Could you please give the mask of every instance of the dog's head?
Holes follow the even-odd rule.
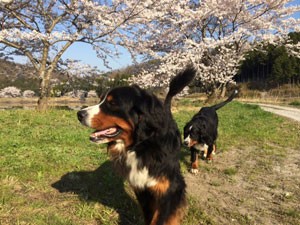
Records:
[[[204,146],[208,144],[209,140],[208,141],[209,137],[207,134],[207,125],[204,120],[199,120],[195,121],[191,121],[186,124],[184,128],[184,144],[190,148],[193,147],[199,148],[200,150],[205,147]]]
[[[90,141],[97,143],[108,143],[109,149],[118,146],[122,146],[122,149],[126,149],[148,138],[160,128],[164,123],[163,114],[164,116],[164,108],[162,104],[155,96],[136,86],[132,86],[128,87],[121,87],[115,88],[107,92],[101,99],[99,104],[80,110],[77,114],[79,120],[82,124],[94,129],[96,130],[90,135]]]

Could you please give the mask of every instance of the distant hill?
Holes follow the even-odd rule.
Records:
[[[0,59],[0,89],[10,86],[14,86],[22,90],[22,91],[27,90],[31,90],[37,93],[39,92],[39,80],[33,67],[26,65]],[[54,79],[65,80],[67,79],[65,75],[57,73],[54,73],[52,78]]]
[[[38,94],[39,90],[39,80],[37,76],[33,67],[29,65],[26,65],[0,59],[0,89],[10,86],[14,86],[18,88],[22,91],[27,90],[31,90]],[[104,78],[102,77],[111,78],[115,78],[115,82],[108,84],[111,86],[126,85],[126,83],[118,81],[128,78],[129,76],[138,74],[141,70],[147,68],[147,66],[153,66],[159,62],[153,59],[152,61],[135,65],[130,66],[123,68],[111,71],[104,74],[93,75],[90,77],[75,78],[68,83],[72,83],[73,87],[71,88],[87,90],[94,87],[90,85],[96,82],[101,86],[102,82],[98,82],[96,81]],[[56,81],[55,83],[59,83],[58,81],[66,81],[69,79],[65,74],[53,72],[52,79]]]

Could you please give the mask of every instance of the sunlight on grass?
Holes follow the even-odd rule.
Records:
[[[219,118],[219,124],[217,144],[218,148],[224,150],[228,150],[232,148],[237,148],[254,145],[260,148],[265,148],[266,145],[269,148],[276,148],[276,146],[284,146],[288,142],[290,147],[295,148],[299,147],[300,132],[297,132],[299,126],[291,121],[284,119],[280,117],[264,111],[256,105],[250,105],[237,102],[232,102],[217,111]],[[181,133],[183,133],[183,128],[186,122],[188,122],[193,115],[198,112],[201,106],[201,104],[197,110],[187,112],[179,107],[177,112],[174,115],[180,129]]]
[[[1,169],[0,180],[0,205],[1,223],[6,224],[103,224],[107,225],[120,224],[136,225],[143,224],[143,220],[132,190],[126,182],[115,174],[109,161],[105,146],[89,143],[89,135],[91,131],[78,123],[75,111],[51,110],[43,114],[33,110],[8,110],[0,112],[0,128],[1,132],[0,147],[0,165]],[[288,143],[290,148],[299,148],[299,134],[297,124],[266,112],[255,106],[233,102],[218,111],[219,117],[219,138],[217,142],[219,151],[226,151],[247,146],[254,146],[267,157],[285,157],[284,146]],[[184,225],[193,225],[200,221],[204,224],[212,224],[209,216],[203,214],[197,207],[197,202],[189,197],[189,209],[184,221]],[[190,101],[186,101],[184,106],[179,103],[174,115],[181,133],[186,122],[199,110],[200,106],[189,109],[185,107]],[[181,164],[184,173],[187,172],[189,149],[183,149]],[[238,171],[223,171],[230,176]],[[261,159],[264,166],[269,166]]]

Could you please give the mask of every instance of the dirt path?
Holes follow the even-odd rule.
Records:
[[[258,149],[232,149],[231,151],[221,152],[215,156],[215,161],[209,164],[201,160],[200,171],[197,175],[187,173],[185,176],[188,188],[187,193],[198,201],[200,210],[206,214],[213,224],[219,225],[236,224],[240,225],[245,224],[277,225],[300,224],[300,150],[289,149],[285,157],[277,157],[273,155],[260,154]],[[199,224],[209,224],[200,220]]]
[[[289,107],[285,107],[281,106],[266,104],[256,104],[259,105],[263,110],[268,111],[279,115],[290,118],[297,121],[300,121],[300,109],[293,108]]]

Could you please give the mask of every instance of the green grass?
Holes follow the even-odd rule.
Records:
[[[284,214],[285,214],[290,217],[297,218],[299,218],[300,220],[300,211],[294,209],[290,209],[283,213]]]
[[[227,176],[232,176],[236,174],[238,172],[237,168],[229,167],[231,168],[228,168],[224,170],[224,174],[229,175]]]
[[[300,101],[292,101],[294,102],[290,102],[289,105],[297,107],[300,107]]]
[[[0,166],[1,170],[0,179],[0,218],[1,224],[103,224],[108,225],[119,224],[136,225],[143,224],[141,213],[135,200],[134,195],[128,184],[115,174],[108,160],[105,146],[95,145],[89,142],[88,137],[91,131],[78,123],[75,111],[51,110],[45,113],[40,113],[33,110],[8,110],[0,112]],[[219,111],[219,132],[218,147],[223,151],[250,146],[254,146],[262,152],[257,154],[267,154],[278,157],[285,157],[284,147],[288,143],[290,148],[299,148],[299,125],[261,110],[255,106],[233,102]],[[189,209],[185,218],[184,225],[196,224],[199,220],[202,224],[212,224],[211,219],[198,210],[196,200],[189,199]],[[181,132],[184,125],[198,110],[187,110],[183,106],[174,114]],[[188,150],[183,150],[184,155],[188,158]],[[188,169],[183,162],[183,172]],[[234,175],[231,171],[228,175]]]
[[[290,147],[297,148],[300,146],[299,140],[300,136],[299,127],[296,123],[275,115],[269,112],[265,112],[256,105],[243,104],[238,102],[233,102],[218,110],[219,121],[218,138],[217,142],[218,148],[226,151],[232,148],[239,148],[249,146],[255,146],[259,149],[276,149],[276,147],[284,147],[288,141]],[[199,111],[201,105],[196,110],[186,111],[184,109],[180,109],[175,115],[176,120],[180,129],[182,130],[186,122],[189,121],[192,116]]]
[[[113,173],[110,163],[106,162],[108,158],[104,146],[93,145],[88,139],[90,130],[77,123],[76,112],[71,111],[53,110],[42,114],[36,111],[12,110],[10,111],[1,111],[0,125],[1,135],[0,146],[1,150],[0,163],[1,171],[0,214],[2,223],[7,224],[90,224],[96,220],[104,224],[118,224],[119,220],[127,221],[127,224],[141,224],[141,218],[137,212],[139,207],[131,199],[133,195],[128,187],[124,189],[123,181]],[[59,193],[56,189],[60,189],[64,194]],[[55,183],[57,188],[51,186]],[[123,218],[118,218],[121,213]]]

